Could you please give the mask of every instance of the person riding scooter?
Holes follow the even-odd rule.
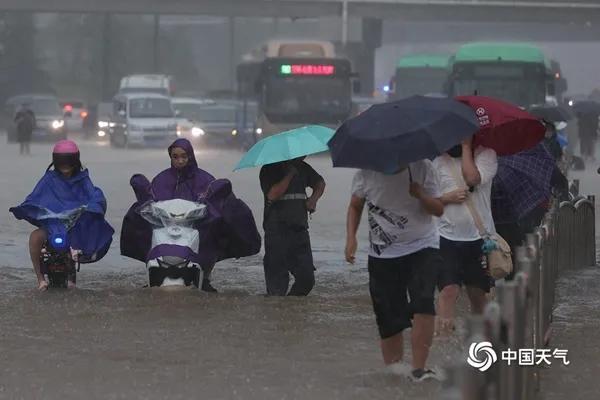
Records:
[[[199,247],[192,249],[191,261],[200,265],[203,271],[201,289],[210,292],[217,292],[210,282],[210,275],[216,262],[229,258],[237,258],[257,254],[260,250],[261,240],[251,211],[245,203],[234,196],[229,180],[217,179],[197,166],[192,145],[187,139],[178,139],[167,149],[171,160],[171,167],[161,172],[150,183],[142,174],[137,174],[132,177],[130,183],[136,195],[137,202],[131,207],[124,219],[121,237],[121,254],[145,262],[149,262],[149,256],[155,257],[168,254],[158,253],[152,249],[152,225],[140,215],[140,211],[149,202],[159,202],[176,199],[206,204],[207,208],[206,216],[196,222],[195,227],[199,233]]]
[[[88,170],[82,167],[79,150],[74,142],[67,140],[62,140],[55,144],[52,155],[52,162],[31,193],[21,205],[10,209],[17,219],[24,219],[39,228],[30,233],[29,248],[32,264],[37,277],[39,290],[45,290],[49,287],[45,277],[46,271],[42,271],[40,263],[42,251],[50,236],[49,227],[52,221],[57,221],[64,213],[79,209],[83,210],[78,214],[77,220],[68,232],[68,240],[71,248],[76,250],[78,262],[83,263],[97,262],[108,252],[114,231],[104,218],[107,205],[106,200],[101,190],[93,185]],[[75,281],[70,281],[70,286],[74,286]]]

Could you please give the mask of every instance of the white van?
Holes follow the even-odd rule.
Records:
[[[172,96],[174,93],[174,81],[172,77],[165,75],[147,74],[145,75],[134,75],[123,77],[120,83],[119,94],[138,93],[154,93],[168,96]]]
[[[165,147],[171,144],[178,136],[175,114],[170,97],[151,93],[133,93],[131,94],[118,94],[113,100],[113,111],[114,125],[110,130],[110,141],[112,146],[119,147],[135,146],[154,147]]]

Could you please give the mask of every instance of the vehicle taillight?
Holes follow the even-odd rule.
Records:
[[[65,112],[72,112],[73,108],[74,107],[70,104],[66,104],[63,108]]]
[[[81,118],[86,118],[88,116],[88,112],[84,110],[85,111],[81,111],[80,114]]]

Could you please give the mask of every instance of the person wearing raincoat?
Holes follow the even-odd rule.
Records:
[[[201,221],[197,227],[200,235],[200,249],[194,249],[191,261],[199,264],[203,271],[201,289],[210,292],[218,291],[210,284],[210,275],[216,262],[230,258],[236,258],[253,255],[260,251],[261,240],[251,211],[243,201],[236,198],[232,191],[231,182],[224,179],[216,179],[209,173],[198,167],[191,143],[186,139],[177,139],[168,149],[171,166],[160,173],[150,182],[141,174],[134,175],[130,181],[137,200],[129,210],[124,219],[121,236],[121,254],[145,262],[149,259],[152,235],[152,227],[139,213],[140,208],[149,201],[160,201],[179,199],[204,203],[208,208],[208,216]]]
[[[16,218],[25,220],[39,228],[30,233],[29,248],[32,264],[37,277],[39,290],[46,290],[48,285],[44,275],[45,271],[41,270],[40,260],[42,249],[49,235],[47,221],[47,216],[51,213],[58,214],[84,207],[84,210],[74,225],[68,232],[68,240],[72,248],[78,252],[78,261],[82,263],[89,263],[98,261],[106,254],[112,241],[113,229],[105,220],[104,216],[107,208],[107,203],[102,191],[93,185],[88,170],[83,168],[80,159],[80,153],[76,144],[68,140],[62,140],[55,144],[52,155],[52,162],[31,193],[21,205],[10,209]],[[68,286],[74,286],[74,282],[70,282]]]

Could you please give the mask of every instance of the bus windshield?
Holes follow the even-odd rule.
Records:
[[[453,80],[453,95],[470,95],[475,94],[498,98],[516,105],[525,106],[544,103],[546,90],[545,70],[516,65],[475,65],[458,73]]]
[[[416,95],[427,95],[444,93],[444,86],[446,82],[448,74],[447,69],[437,68],[398,68],[396,72],[395,87],[395,91],[394,98],[400,99]]]
[[[283,78],[278,77],[270,79],[266,86],[264,102],[267,117],[290,122],[336,122],[347,117],[351,110],[351,88],[348,80],[333,78],[287,77]]]

